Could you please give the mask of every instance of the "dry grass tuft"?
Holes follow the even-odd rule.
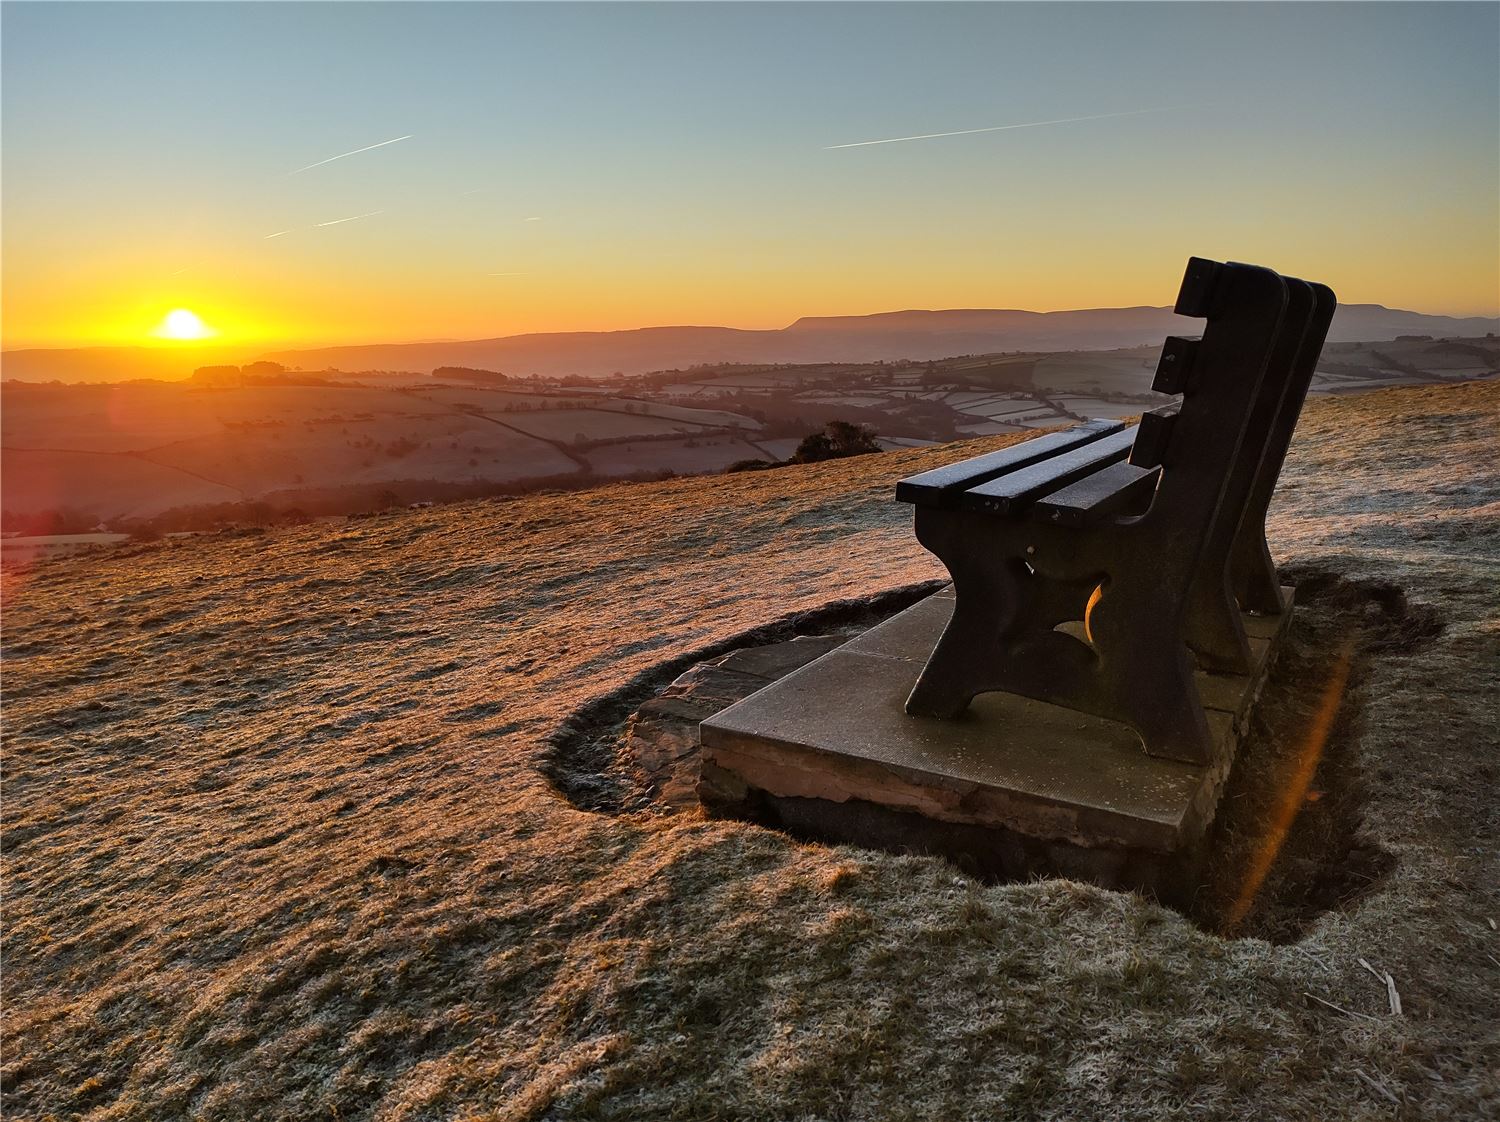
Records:
[[[853,888],[859,882],[860,872],[858,866],[852,863],[845,863],[824,871],[821,877],[823,891],[833,895],[844,893]]]

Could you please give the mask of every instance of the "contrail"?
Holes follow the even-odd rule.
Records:
[[[377,210],[377,211],[314,224],[315,227],[324,227],[343,223],[377,215],[386,212],[383,210]]]
[[[299,168],[287,173],[287,175],[293,175],[350,156],[399,142],[403,140],[412,138],[415,134],[407,134],[407,135],[395,138],[348,152]]]
[[[918,140],[976,134],[1070,123],[1134,116],[1172,111],[1183,107],[1173,106],[1068,118],[953,131],[825,146],[824,150],[830,150],[895,143]]]
[[[288,229],[263,236],[263,240],[267,240],[279,237],[291,232],[291,229]]]

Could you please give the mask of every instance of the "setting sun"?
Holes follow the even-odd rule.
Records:
[[[195,340],[209,338],[217,333],[207,325],[192,311],[179,308],[169,312],[153,333],[157,337],[176,340]]]

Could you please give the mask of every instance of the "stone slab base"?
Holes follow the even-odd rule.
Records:
[[[746,814],[781,824],[799,834],[896,850],[939,853],[994,876],[1065,875],[1160,892],[1195,860],[1194,847],[1208,826],[1291,609],[1291,589],[1282,590],[1287,610],[1275,617],[1244,616],[1257,661],[1250,676],[1199,674],[1200,695],[1219,747],[1213,764],[1199,766],[1147,756],[1135,732],[1117,723],[1008,694],[982,694],[959,720],[911,717],[904,712],[905,699],[952,611],[952,590],[941,591],[702,722],[699,797],[712,812]]]
[[[740,649],[696,665],[677,679],[658,695],[642,704],[629,720],[624,739],[625,753],[654,792],[654,801],[672,812],[698,808],[700,801],[697,789],[700,781],[699,723],[848,641],[852,634],[800,636],[780,643]]]

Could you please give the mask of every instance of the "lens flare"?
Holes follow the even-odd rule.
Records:
[[[1316,771],[1341,704],[1349,677],[1354,646],[1351,641],[1340,652],[1307,731],[1298,750],[1293,766],[1265,833],[1252,856],[1244,881],[1224,920],[1223,931],[1231,934],[1245,918],[1282,846],[1298,812],[1307,800],[1309,787]]]

